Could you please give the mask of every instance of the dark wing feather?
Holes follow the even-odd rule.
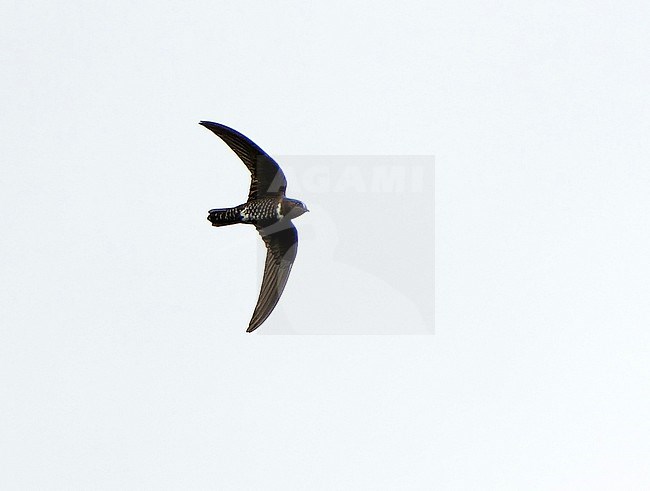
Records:
[[[297,231],[289,219],[264,224],[260,224],[256,226],[267,247],[267,253],[263,278],[258,301],[246,332],[251,332],[260,326],[268,317],[276,306],[285,287],[294,261],[297,253],[298,238]]]
[[[202,120],[200,124],[209,129],[223,140],[238,156],[250,171],[251,175],[251,183],[248,200],[271,196],[284,196],[287,184],[284,174],[279,166],[275,161],[250,139],[233,129],[221,124]]]

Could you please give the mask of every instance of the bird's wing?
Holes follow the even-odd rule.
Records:
[[[223,140],[237,155],[243,162],[251,173],[251,183],[248,200],[271,196],[284,196],[287,184],[283,171],[275,161],[250,139],[233,129],[221,124],[202,120],[200,124],[209,129]]]
[[[278,302],[287,282],[294,261],[297,253],[298,239],[297,231],[290,220],[281,220],[264,225],[260,224],[256,226],[267,247],[267,253],[263,278],[258,301],[246,332],[251,332],[260,326],[272,312]]]

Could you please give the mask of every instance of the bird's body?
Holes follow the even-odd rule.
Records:
[[[247,330],[251,332],[261,325],[273,310],[283,291],[296,256],[298,239],[297,232],[291,220],[308,211],[306,206],[299,200],[285,198],[286,179],[278,164],[253,142],[240,133],[226,126],[202,120],[200,124],[211,130],[225,142],[239,156],[251,173],[251,185],[247,202],[231,208],[211,209],[208,214],[208,220],[216,227],[241,223],[254,225],[264,241],[267,248],[267,254],[263,279],[258,301]]]
[[[283,218],[282,209],[287,207],[287,205],[283,205],[283,201],[287,201],[286,198],[277,197],[269,197],[251,200],[245,203],[232,208],[218,209],[214,209],[209,211],[208,220],[215,226],[219,226],[237,223],[256,224],[261,222],[281,220]]]

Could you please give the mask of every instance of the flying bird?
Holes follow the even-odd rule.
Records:
[[[223,140],[242,161],[251,173],[251,183],[247,201],[235,207],[209,210],[207,219],[216,227],[240,223],[251,224],[255,226],[266,246],[267,252],[262,283],[257,303],[246,332],[251,332],[258,328],[268,317],[276,306],[285,287],[297,253],[298,237],[297,231],[292,222],[293,219],[309,211],[302,201],[287,198],[285,194],[287,183],[284,173],[276,162],[256,144],[244,135],[222,124],[202,120],[200,124],[209,129]]]

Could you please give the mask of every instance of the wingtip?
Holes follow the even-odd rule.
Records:
[[[258,318],[257,320],[253,318],[252,317],[246,330],[247,334],[248,333],[252,332],[259,328],[263,323],[263,320],[261,323]]]
[[[219,123],[212,122],[212,121],[203,120],[199,122],[199,124],[207,128],[224,126]]]

